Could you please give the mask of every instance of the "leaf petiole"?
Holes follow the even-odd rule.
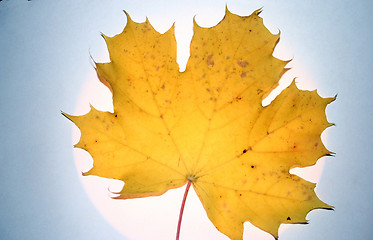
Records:
[[[177,229],[176,240],[179,240],[181,224],[182,220],[183,213],[185,205],[186,200],[188,193],[189,190],[192,182],[191,180],[188,180],[188,182],[185,190],[184,195],[181,206],[179,216]]]

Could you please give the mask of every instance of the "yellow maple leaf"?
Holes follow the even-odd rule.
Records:
[[[251,16],[243,17],[227,12],[223,20],[213,28],[203,28],[194,23],[194,34],[190,48],[191,54],[185,71],[180,73],[176,58],[176,44],[173,27],[164,34],[157,33],[148,22],[134,23],[127,14],[127,24],[122,33],[113,37],[104,36],[108,47],[111,63],[96,63],[99,78],[113,93],[114,113],[97,111],[93,107],[88,114],[81,116],[64,115],[74,122],[81,130],[81,139],[75,146],[89,152],[94,160],[93,168],[84,174],[122,180],[125,184],[117,199],[126,199],[160,195],[173,188],[181,187],[187,183],[192,185],[201,201],[209,218],[217,229],[232,239],[242,239],[244,222],[248,221],[277,238],[280,223],[306,223],[305,215],[314,208],[332,208],[318,199],[314,191],[315,184],[289,173],[290,168],[312,166],[320,157],[330,154],[321,141],[320,136],[324,129],[331,125],[326,119],[325,108],[335,98],[322,98],[315,92],[298,90],[294,82],[277,97],[269,106],[263,107],[262,100],[277,84],[288,62],[271,56],[280,36],[273,35],[265,27],[257,9]]]

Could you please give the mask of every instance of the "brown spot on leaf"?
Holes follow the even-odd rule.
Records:
[[[213,55],[214,54],[211,54],[207,56],[206,62],[208,66],[214,66],[214,60],[212,59]]]
[[[249,63],[245,60],[246,61],[242,61],[238,60],[237,63],[239,66],[243,68],[247,66],[248,64]]]

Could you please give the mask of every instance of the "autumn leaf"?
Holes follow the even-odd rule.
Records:
[[[90,112],[81,116],[64,115],[75,123],[81,131],[81,140],[74,146],[89,151],[94,160],[93,168],[84,174],[122,180],[125,184],[117,199],[126,199],[161,195],[170,189],[180,187],[188,183],[192,185],[203,205],[209,218],[218,230],[234,240],[242,239],[244,222],[249,221],[254,225],[278,238],[278,229],[281,223],[307,223],[306,216],[309,211],[318,208],[331,209],[329,205],[319,200],[314,191],[316,185],[288,172],[291,168],[313,166],[320,157],[330,154],[321,141],[320,136],[324,129],[332,125],[326,120],[325,107],[335,98],[322,98],[315,92],[299,90],[294,82],[279,95],[270,105],[263,107],[262,100],[278,83],[288,61],[280,60],[272,56],[275,47],[279,40],[279,34],[273,35],[264,26],[258,10],[249,16],[243,17],[231,13],[227,10],[224,19],[213,28],[203,28],[194,23],[194,34],[190,48],[190,57],[185,71],[180,73],[176,58],[176,44],[173,25],[164,35],[156,32],[148,22],[134,23],[127,14],[127,24],[122,33],[113,37],[104,36],[110,56],[110,63],[96,63],[98,77],[113,93],[114,112],[101,112],[92,107]]]

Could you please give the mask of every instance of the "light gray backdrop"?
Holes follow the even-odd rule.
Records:
[[[143,21],[146,15],[157,28],[157,21],[165,21],[169,23],[168,27],[159,30],[165,31],[175,21],[191,23],[193,15],[208,27],[218,22],[224,14],[226,1],[157,1],[137,0],[87,1],[5,0],[0,2],[0,222],[0,239],[53,239],[57,240],[74,239],[126,239],[103,219],[91,202],[83,189],[74,162],[71,135],[72,123],[61,116],[60,109],[70,113],[75,111],[77,99],[86,77],[94,71],[90,61],[90,54],[99,61],[105,51],[105,44],[99,32],[112,36],[120,32],[126,24],[122,9],[129,12],[134,20]],[[293,228],[281,235],[279,239],[339,239],[370,239],[373,234],[371,224],[373,191],[372,186],[372,92],[373,83],[372,37],[373,7],[371,1],[320,1],[257,1],[237,0],[226,3],[231,11],[245,16],[263,6],[262,18],[273,27],[281,30],[282,38],[291,48],[290,56],[294,56],[294,62],[301,62],[312,76],[313,85],[317,87],[323,97],[338,95],[338,99],[327,108],[328,119],[337,126],[327,130],[328,140],[326,144],[329,149],[337,153],[335,157],[326,159],[323,174],[318,184],[317,191],[321,198],[335,207],[335,211],[316,211],[310,214],[311,222],[307,227]]]

